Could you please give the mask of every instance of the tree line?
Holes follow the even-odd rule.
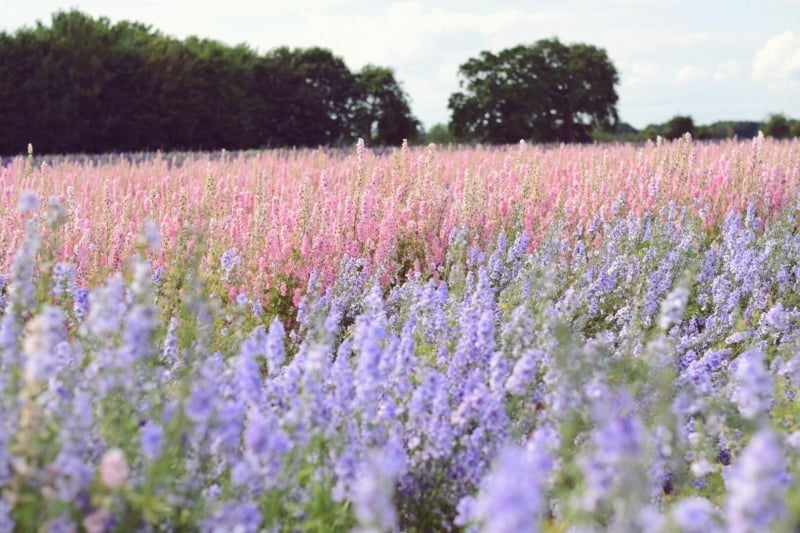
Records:
[[[343,60],[325,48],[277,48],[261,54],[244,45],[230,47],[214,40],[191,37],[181,40],[166,36],[144,24],[124,21],[112,25],[106,17],[96,19],[75,10],[53,14],[50,26],[40,23],[12,34],[0,33],[0,154],[21,153],[30,141],[39,153],[95,153],[161,150],[199,150],[352,145],[359,136],[371,145],[398,145],[404,141],[477,143],[635,141],[661,137],[674,138],[689,132],[697,139],[751,137],[761,130],[774,137],[800,136],[800,123],[779,114],[770,116],[766,123],[726,121],[697,127],[690,116],[677,115],[664,124],[652,124],[640,131],[619,120],[617,109],[619,75],[604,49],[583,43],[565,44],[554,38],[493,52],[484,51],[459,66],[460,89],[447,100],[451,115],[450,124],[436,124],[427,133],[411,111],[408,97],[390,68],[370,65],[352,73]]]
[[[261,54],[244,45],[230,47],[216,41],[191,37],[181,40],[166,36],[144,24],[124,21],[112,25],[107,18],[96,19],[74,10],[53,14],[50,26],[40,23],[12,34],[0,33],[0,154],[20,153],[30,141],[40,153],[98,153],[115,151],[240,149],[285,146],[307,147],[351,144],[360,136],[373,145],[399,145],[404,138],[416,139],[421,125],[411,112],[407,96],[389,68],[371,65],[352,73],[342,59],[321,48],[292,49],[283,47]]]

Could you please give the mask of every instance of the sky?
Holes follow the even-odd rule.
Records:
[[[800,119],[800,0],[763,0],[757,4],[748,0],[507,0],[485,1],[281,0],[277,1],[203,0],[0,0],[0,31],[12,32],[40,21],[48,25],[53,12],[75,8],[95,17],[143,22],[168,35],[182,39],[192,34],[233,45],[245,43],[261,53],[282,45],[293,47],[323,46],[342,58],[353,72],[370,63],[393,68],[411,101],[412,111],[427,127],[449,121],[448,96],[459,89],[458,66],[486,49],[494,52],[520,44],[531,44],[540,39],[555,37],[566,43],[582,42],[604,48],[620,74],[618,111],[621,119],[638,128],[665,121],[677,114],[690,114],[698,125],[720,120],[763,120],[771,113],[781,112]]]

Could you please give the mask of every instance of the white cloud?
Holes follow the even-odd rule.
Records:
[[[708,72],[705,70],[692,65],[685,65],[677,70],[675,74],[675,81],[680,84],[685,84],[699,81],[708,77]]]
[[[757,51],[752,61],[751,79],[763,83],[773,90],[791,90],[800,88],[800,34],[789,30],[769,38],[764,45]]]
[[[741,66],[739,62],[735,60],[729,60],[717,66],[714,72],[713,77],[714,81],[719,82],[726,81],[739,76],[741,72]]]
[[[635,86],[636,85],[658,83],[664,80],[665,76],[663,66],[652,62],[643,62],[639,61],[631,64],[629,68],[622,72],[622,83],[625,85]]]

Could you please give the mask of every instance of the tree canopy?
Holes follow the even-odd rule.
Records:
[[[360,135],[373,144],[399,144],[403,138],[415,140],[420,124],[411,112],[408,99],[390,68],[370,66],[357,73],[351,72],[341,58],[324,48],[291,49],[283,47],[260,54],[245,45],[231,47],[217,41],[191,37],[181,41],[164,35],[143,24],[124,21],[112,25],[107,18],[96,19],[75,10],[53,14],[50,26],[40,23],[0,37],[0,154],[20,153],[30,141],[40,153],[202,149],[238,149],[284,146],[309,146],[350,144]]]
[[[615,87],[619,80],[617,72],[604,50],[588,44],[564,45],[557,39],[544,39],[528,46],[520,45],[494,53],[486,51],[462,64],[459,69],[461,91],[450,95],[448,106],[452,113],[450,127],[454,134],[462,140],[496,143],[513,143],[521,139],[542,142],[585,142],[591,140],[593,129],[612,131],[618,119],[616,105],[618,98]]]

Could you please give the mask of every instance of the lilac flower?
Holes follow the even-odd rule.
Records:
[[[214,409],[214,391],[209,389],[202,383],[197,383],[192,388],[190,395],[186,402],[185,409],[186,414],[189,419],[196,423],[203,422],[207,420],[211,415]]]
[[[491,472],[483,479],[472,509],[473,520],[481,525],[481,531],[489,533],[514,533],[522,531],[539,531],[542,518],[548,506],[543,483],[552,467],[546,453],[539,451],[532,456],[524,450],[516,447],[506,447],[499,452]]]
[[[23,191],[19,198],[17,206],[18,211],[22,214],[26,214],[35,211],[39,209],[39,204],[37,196],[34,191],[27,190]]]
[[[200,531],[204,533],[225,533],[234,531],[238,533],[258,533],[261,529],[262,516],[257,507],[251,503],[243,502],[231,502],[226,504],[219,509],[208,518],[203,521],[200,527]]]
[[[148,305],[134,304],[126,315],[124,321],[125,327],[119,352],[119,365],[128,366],[151,355],[152,349],[150,343],[150,338],[157,325],[156,309]]]
[[[63,501],[74,501],[89,485],[92,479],[93,473],[92,468],[87,464],[78,447],[69,445],[71,446],[63,446],[49,468],[56,475],[53,484],[56,495]]]
[[[235,269],[242,263],[242,259],[234,248],[232,248],[225,251],[221,258],[220,262],[223,272],[223,279],[228,280]]]
[[[540,350],[533,349],[527,350],[514,366],[511,375],[504,386],[511,395],[520,396],[524,395],[527,389],[533,384],[540,362],[545,354]]]
[[[785,497],[789,483],[789,479],[783,452],[774,434],[769,429],[764,429],[754,435],[736,462],[723,475],[727,492],[725,503],[725,514],[728,530],[734,533],[743,533],[753,531],[770,531],[785,517],[787,511]]]
[[[276,317],[271,324],[267,335],[266,346],[266,355],[268,370],[270,375],[274,376],[283,364],[285,360],[285,344],[284,346],[285,333],[282,322]]]
[[[178,329],[180,322],[177,317],[173,316],[170,319],[161,352],[162,358],[170,364],[174,365],[179,362],[178,333]]]
[[[77,533],[78,528],[74,521],[67,515],[62,515],[50,521],[45,526],[47,533]]]
[[[158,226],[152,219],[148,218],[143,222],[143,236],[145,244],[151,252],[156,253],[161,250],[162,242],[161,234]]]
[[[57,345],[66,338],[65,316],[59,307],[47,306],[27,324],[25,337],[23,343],[23,351],[25,355],[25,376],[27,380],[45,382],[54,376],[62,362],[58,360],[58,354]]]
[[[11,513],[12,509],[4,498],[0,498],[0,533],[13,533],[15,530],[15,525],[11,517]]]
[[[771,407],[773,399],[773,382],[770,374],[765,367],[763,352],[759,349],[752,349],[738,356],[734,361],[733,384],[732,399],[739,409],[742,416],[748,419],[753,419],[768,412]]]
[[[142,455],[148,460],[153,461],[160,455],[164,439],[164,431],[160,425],[153,423],[147,423],[140,429],[140,438]]]
[[[370,453],[357,474],[352,490],[352,500],[355,516],[359,525],[354,531],[365,533],[376,533],[396,530],[398,517],[393,502],[393,498],[395,479],[405,471],[405,462],[402,452],[402,445],[390,444],[386,449]]]
[[[75,282],[76,272],[75,266],[69,263],[59,262],[53,268],[53,278],[51,282],[51,292],[54,296],[59,297],[65,294],[72,296],[75,292],[76,286]],[[0,292],[2,289],[2,281],[0,281]]]
[[[661,329],[668,331],[672,326],[679,325],[683,319],[686,307],[689,297],[689,291],[684,287],[678,287],[671,292],[667,296],[662,302],[660,314],[658,320],[658,324]]]
[[[705,533],[722,532],[723,528],[719,522],[720,512],[718,508],[705,498],[699,497],[689,497],[678,502],[673,506],[670,515],[674,523],[682,533]]]
[[[74,298],[74,303],[73,308],[76,318],[80,321],[89,313],[90,301],[89,297],[90,295],[89,289],[85,288],[79,288],[75,291]]]

